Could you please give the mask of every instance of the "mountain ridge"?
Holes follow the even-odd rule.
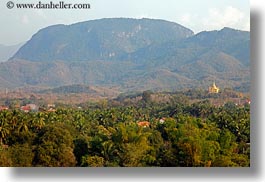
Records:
[[[163,20],[141,19],[113,18],[109,19],[104,19],[87,21],[70,25],[62,25],[62,24],[50,26],[42,29],[32,36],[32,37],[11,59],[15,58],[35,61],[76,60],[78,61],[116,59],[120,55],[135,51],[135,50],[153,43],[165,42],[169,40],[176,40],[190,36],[194,34],[192,31],[176,23],[168,22]]]
[[[232,29],[227,27],[217,31],[205,31],[195,34],[189,29],[179,24],[163,20],[143,19],[112,18],[108,19],[93,20],[69,25],[53,25],[40,30],[8,61],[4,64],[0,64],[0,82],[2,87],[15,87],[28,86],[55,87],[74,84],[80,84],[110,87],[114,86],[119,87],[121,91],[158,90],[174,90],[178,89],[200,87],[207,88],[212,81],[216,81],[221,87],[244,88],[248,92],[250,87],[250,54],[249,50],[250,42],[250,36],[249,32]]]

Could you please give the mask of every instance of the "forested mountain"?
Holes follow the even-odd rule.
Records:
[[[114,60],[121,55],[135,51],[143,47],[153,44],[165,42],[172,40],[178,40],[193,35],[192,31],[178,24],[162,20],[140,19],[129,19],[121,18],[115,19],[105,19],[89,21],[70,25],[56,25],[45,28],[36,33],[29,42],[22,47],[13,57],[16,58],[34,61],[48,61],[63,60],[67,61],[110,60]]]
[[[167,90],[198,87],[202,87],[207,88],[214,80],[221,87],[228,87],[240,89],[244,91],[249,91],[250,83],[250,33],[229,28],[224,28],[218,31],[205,31],[194,35],[192,31],[178,24],[162,20],[114,18],[115,19],[103,19],[84,22],[71,25],[56,25],[45,28],[36,33],[8,62],[0,64],[0,80],[2,88],[8,87],[12,88],[24,86],[41,86],[56,87],[65,85],[78,84],[105,86],[118,86],[122,91],[161,90]]]

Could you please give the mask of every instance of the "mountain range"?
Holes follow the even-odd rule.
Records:
[[[13,88],[29,86],[50,88],[76,84],[110,87],[115,87],[123,91],[162,90],[171,90],[189,88],[207,88],[214,80],[221,88],[228,87],[243,91],[249,91],[250,85],[250,33],[246,31],[235,30],[227,27],[217,31],[204,31],[196,34],[191,30],[179,24],[163,20],[146,19],[111,18],[82,22],[70,25],[54,25],[40,30],[27,42],[6,62],[0,64],[0,78],[1,88]]]

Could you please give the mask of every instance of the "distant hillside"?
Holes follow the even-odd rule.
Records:
[[[206,89],[214,81],[222,88],[228,87],[235,88],[241,91],[250,91],[250,33],[229,28],[224,28],[218,31],[206,31],[193,35],[192,31],[178,24],[162,20],[117,18],[115,19],[105,19],[83,22],[71,25],[56,25],[45,28],[36,33],[9,61],[0,64],[0,78],[1,88],[12,88],[28,86],[41,87],[58,87],[75,84],[94,86],[119,88],[125,92],[132,91],[155,90],[169,91],[178,89],[199,87]]]
[[[40,91],[43,93],[65,93],[63,94],[68,93],[95,93],[97,92],[88,86],[77,84],[73,84],[75,85],[69,85],[57,87],[52,89],[42,90]]]
[[[0,43],[0,62],[2,62],[6,61],[14,55],[19,49],[23,44],[24,43],[20,43],[20,44],[10,46],[2,45]]]
[[[250,50],[249,46],[250,40],[250,33],[248,32],[236,30],[228,28],[224,28],[219,31],[202,32],[187,38],[180,41],[169,41],[164,43],[158,44],[153,44],[138,50],[130,54],[128,54],[126,58],[138,63],[146,63],[146,65],[150,65],[156,66],[161,65],[166,66],[169,68],[180,66],[196,61],[198,58],[204,54],[212,52],[212,54],[223,52],[240,61],[244,66],[249,66],[250,62]]]
[[[249,66],[250,62],[250,32],[237,30],[236,30],[226,27],[219,31],[203,32],[199,33],[196,35],[187,39],[187,44],[190,45],[190,43],[203,47],[208,48],[210,48],[224,52],[234,57],[240,61],[242,63],[247,66]]]
[[[71,25],[56,25],[45,28],[36,33],[14,56],[13,58],[35,61],[53,61],[57,60],[74,61],[103,60],[117,60],[118,57],[124,54],[130,53],[147,46],[153,44],[165,42],[172,40],[178,40],[189,37],[193,35],[192,31],[178,24],[162,20],[114,18],[112,19],[103,19],[84,22]]]

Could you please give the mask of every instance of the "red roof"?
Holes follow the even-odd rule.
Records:
[[[21,110],[26,111],[30,111],[31,109],[32,108],[28,105],[24,106],[23,107],[22,105]]]
[[[0,111],[4,110],[8,110],[9,108],[6,106],[0,106]]]
[[[149,127],[150,125],[151,124],[147,121],[141,121],[137,123],[139,127],[140,126],[145,127]]]

